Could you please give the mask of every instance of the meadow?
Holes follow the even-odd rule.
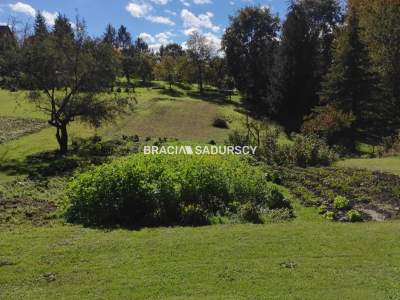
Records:
[[[21,165],[27,166],[28,156],[57,149],[53,128],[45,128],[33,133],[29,132],[0,145],[0,299],[9,299],[253,299],[400,299],[400,246],[398,236],[400,222],[396,220],[381,222],[372,221],[352,224],[330,221],[320,215],[317,208],[304,206],[296,194],[281,186],[281,191],[291,200],[296,218],[289,220],[272,220],[261,225],[239,224],[223,224],[194,228],[190,227],[148,228],[137,230],[87,228],[66,223],[58,208],[63,206],[65,185],[71,175],[51,176],[40,181],[27,177]],[[141,140],[150,137],[155,140],[162,137],[192,143],[224,142],[233,130],[242,126],[243,117],[237,95],[231,100],[218,99],[211,90],[207,97],[200,97],[192,90],[177,89],[174,95],[159,87],[163,83],[157,82],[153,88],[137,88],[137,103],[133,112],[123,116],[113,123],[96,130],[77,122],[70,128],[72,139],[86,138],[97,134],[107,141],[126,135],[138,135]],[[26,101],[23,94],[0,91],[0,118],[24,118],[46,121],[45,117]],[[400,174],[400,161],[397,156],[380,159],[351,159],[338,162],[337,168],[353,167]],[[213,119],[222,116],[228,120],[229,130],[213,127]],[[280,141],[288,141],[285,136]]]

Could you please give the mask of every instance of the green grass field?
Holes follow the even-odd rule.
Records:
[[[337,164],[338,166],[355,168],[362,169],[366,169],[374,171],[385,172],[392,173],[396,175],[400,175],[400,156],[396,156],[392,157],[377,158],[369,159],[350,159],[342,161]]]
[[[78,137],[86,137],[97,134],[106,139],[136,134],[143,138],[148,137],[176,138],[182,140],[188,140],[198,142],[208,142],[212,140],[222,143],[226,140],[231,130],[241,126],[243,115],[235,110],[235,102],[229,103],[216,103],[187,95],[195,90],[186,91],[178,89],[179,95],[172,96],[161,93],[159,89],[145,88],[137,88],[137,97],[138,103],[135,107],[134,112],[123,115],[119,119],[96,130],[78,122],[72,123],[69,129],[71,140]],[[52,127],[42,131],[5,144],[0,145],[0,158],[7,160],[23,160],[26,156],[34,153],[56,149],[55,131]],[[11,93],[0,90],[0,117],[35,118],[46,120],[46,116],[36,110],[34,106],[27,101],[23,93]],[[213,127],[213,119],[221,115],[230,121],[230,129],[221,129]]]
[[[398,299],[400,295],[400,249],[398,233],[400,229],[400,222],[357,224],[343,224],[313,221],[296,221],[291,223],[260,225],[225,225],[200,228],[181,228],[147,229],[140,231],[129,231],[123,230],[107,231],[87,229],[78,226],[58,225],[37,228],[26,227],[0,232],[0,299],[7,299],[233,299]]]
[[[170,228],[144,229],[139,231],[91,229],[63,223],[62,219],[50,220],[38,226],[29,222],[0,224],[0,299],[257,299],[400,299],[400,246],[399,239],[400,221],[368,222],[355,224],[331,222],[320,217],[315,208],[305,208],[285,190],[285,194],[292,199],[296,217],[291,221],[261,225],[217,225],[199,228]],[[138,88],[135,111],[96,131],[80,123],[73,124],[70,129],[70,137],[88,137],[96,133],[106,139],[128,135],[177,138],[182,141],[202,143],[212,140],[223,142],[232,130],[241,126],[242,113],[236,97],[230,102],[222,102],[212,97],[201,98],[192,90],[177,89],[173,96],[159,89]],[[29,155],[57,148],[53,128],[46,128],[36,133],[30,134],[0,145],[0,164],[21,163]],[[0,90],[0,117],[47,119],[26,101],[22,93],[10,93]],[[400,175],[400,157],[378,159],[353,159],[339,162],[338,166],[380,170]],[[17,199],[35,194],[39,198],[60,203],[65,179],[56,177],[38,191],[23,185],[17,190]],[[23,184],[22,174],[0,171],[0,203],[2,188],[6,189],[11,180],[20,179]],[[230,129],[219,129],[212,126],[213,119],[221,115],[229,121]],[[17,208],[18,214],[26,214],[25,210]]]

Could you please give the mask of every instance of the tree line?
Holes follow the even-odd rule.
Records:
[[[256,117],[272,119],[283,125],[287,132],[298,131],[320,135],[332,144],[341,144],[354,151],[356,141],[365,141],[371,144],[380,144],[384,137],[395,136],[400,126],[400,2],[383,0],[348,0],[345,7],[337,0],[291,0],[286,17],[283,21],[268,8],[255,6],[244,7],[231,17],[222,39],[221,49],[214,48],[204,35],[195,31],[184,46],[174,43],[163,46],[155,53],[141,37],[134,39],[125,26],[118,28],[108,25],[103,35],[97,38],[89,37],[84,21],[77,18],[73,24],[65,15],[58,15],[53,27],[49,28],[40,12],[37,13],[33,33],[24,35],[23,40],[17,41],[15,37],[0,42],[0,78],[2,86],[30,90],[29,97],[41,109],[50,115],[49,124],[56,127],[61,152],[66,152],[68,141],[67,125],[77,118],[98,126],[103,122],[111,119],[129,105],[131,98],[111,93],[121,77],[125,78],[126,90],[133,93],[137,84],[146,85],[155,79],[166,81],[171,90],[175,84],[188,83],[197,83],[201,94],[208,83],[222,90],[238,89],[246,106]]]
[[[356,141],[365,141],[374,145],[382,142],[382,138],[398,134],[400,101],[400,2],[381,0],[349,0],[344,8],[338,0],[292,0],[289,6],[287,15],[283,23],[268,8],[248,7],[243,9],[230,19],[230,24],[225,33],[222,44],[226,59],[229,73],[234,79],[235,85],[247,101],[257,112],[282,124],[288,132],[303,130],[308,133],[315,133],[327,139],[331,143],[339,143],[354,151]]]

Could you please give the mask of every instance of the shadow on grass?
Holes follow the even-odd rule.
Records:
[[[57,176],[70,176],[78,167],[92,163],[93,159],[78,156],[72,153],[67,156],[62,157],[55,151],[51,152],[45,152],[29,156],[23,161],[14,160],[0,161],[0,172],[10,176],[18,176],[25,175],[32,179],[39,180],[39,179]]]
[[[220,105],[233,105],[237,107],[241,105],[237,102],[233,101],[230,96],[232,96],[227,92],[211,89],[205,89],[202,93],[198,91],[195,91],[187,92],[187,95],[195,99],[197,99],[201,100]]]
[[[159,92],[163,95],[166,95],[172,97],[180,97],[184,96],[184,93],[183,93],[178,90],[171,88],[173,89],[166,88],[162,90]]]

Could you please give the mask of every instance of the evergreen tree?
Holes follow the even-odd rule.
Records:
[[[131,34],[130,34],[125,26],[121,25],[118,31],[117,39],[118,47],[125,50],[130,48],[132,45],[132,39]]]
[[[366,46],[361,40],[359,22],[357,14],[354,9],[350,8],[345,26],[339,31],[334,50],[334,54],[333,63],[326,77],[321,94],[321,99],[324,103],[328,103],[345,112],[352,113],[355,118],[350,133],[354,148],[354,143],[360,136],[363,132],[364,137],[371,137],[375,130],[371,130],[371,124],[375,128],[379,114],[379,108],[376,101],[377,91],[377,81],[376,76],[372,73],[368,51]]]
[[[390,1],[384,0],[368,0],[370,1],[351,0],[350,3],[360,14],[360,25],[363,30],[362,36],[369,49],[372,62],[375,70],[380,76],[382,92],[381,99],[386,99],[385,103],[379,103],[379,105],[384,111],[384,117],[387,122],[386,127],[393,132],[387,134],[395,134],[400,128],[400,32],[400,2],[397,0]]]
[[[283,25],[282,32],[281,44],[273,77],[273,100],[279,104],[277,118],[285,127],[288,132],[299,130],[303,122],[304,116],[308,115],[319,102],[320,84],[331,63],[331,49],[335,31],[342,20],[340,6],[337,0],[293,0],[290,6],[287,17]]]
[[[115,47],[117,47],[117,36],[116,29],[110,24],[108,24],[106,28],[106,30],[103,37],[103,42],[104,42]]]
[[[147,43],[141,38],[138,38],[135,42],[135,48],[138,53],[145,53],[149,52],[149,48]]]
[[[48,30],[45,19],[41,12],[39,11],[37,11],[34,27],[34,37],[37,39],[42,40],[47,37],[49,33]]]

